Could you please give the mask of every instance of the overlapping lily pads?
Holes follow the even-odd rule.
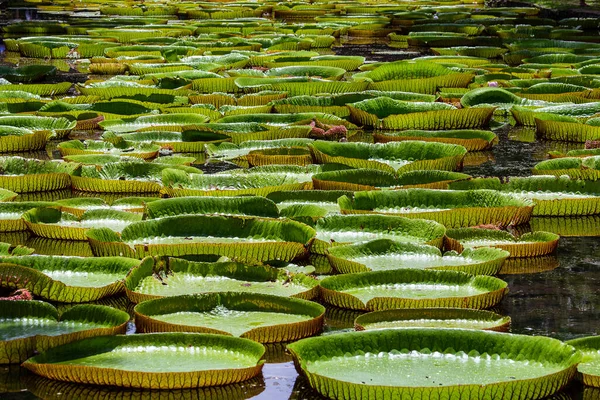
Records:
[[[319,220],[315,227],[317,233],[310,249],[312,253],[325,254],[328,247],[380,239],[388,239],[411,243],[428,244],[441,249],[445,232],[444,226],[431,220],[419,219],[411,219],[398,216],[384,215],[343,215],[337,216],[333,215]]]
[[[219,291],[224,292],[238,292],[272,294],[309,300],[317,296],[318,292],[317,281],[301,274],[289,276],[283,271],[276,268],[264,266],[254,266],[233,262],[195,262],[173,258],[167,258],[154,261],[145,261],[137,268],[133,268],[124,281],[129,299],[135,303],[165,297]]]
[[[34,354],[59,345],[88,337],[121,334],[125,333],[126,325],[129,320],[129,315],[123,312],[109,307],[92,305],[78,305],[59,315],[55,307],[47,303],[39,301],[14,301],[7,307],[2,308],[2,322],[0,322],[0,329],[2,333],[0,345],[0,364],[21,363]]]
[[[27,289],[34,295],[47,300],[69,303],[89,302],[117,294],[124,291],[123,280],[130,269],[135,266],[141,264],[139,260],[120,257],[93,257],[89,258],[33,255],[27,256],[0,256],[0,286],[13,289]]]
[[[314,239],[315,231],[307,225],[294,221],[252,217],[195,215],[181,215],[137,222],[127,226],[120,234],[108,228],[91,229],[87,233],[94,254],[98,256],[125,256],[139,258],[151,255],[161,255],[178,256],[208,254],[215,254],[242,260],[258,262],[272,260],[290,261],[306,253],[306,249]]]

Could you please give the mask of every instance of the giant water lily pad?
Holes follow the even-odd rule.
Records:
[[[318,304],[304,300],[256,293],[229,292],[169,297],[144,302],[136,306],[135,311],[136,326],[139,332],[197,332],[223,334],[247,338],[263,343],[286,342],[317,334],[322,328],[325,308]]]
[[[422,218],[435,220],[448,227],[461,227],[474,226],[482,224],[495,224],[500,226],[515,225],[527,222],[530,218],[533,208],[533,203],[529,200],[521,199],[513,195],[491,190],[468,190],[464,191],[448,190],[413,189],[405,189],[392,191],[368,191],[355,193],[354,200],[343,197],[338,200],[343,213],[354,214],[377,213],[399,215],[410,218]]]
[[[319,254],[326,254],[326,249],[333,246],[362,242],[378,239],[388,239],[411,243],[430,244],[438,248],[442,246],[445,229],[442,225],[433,221],[418,219],[411,219],[398,216],[384,215],[332,215],[318,221],[315,228],[317,232],[316,237],[311,247],[311,252]]]
[[[312,165],[306,167],[287,165],[274,165],[253,168],[248,170],[235,170],[213,174],[186,173],[185,171],[165,170],[162,176],[162,181],[165,187],[162,192],[172,197],[191,196],[222,196],[255,195],[265,196],[272,192],[286,190],[300,190],[311,189],[312,175],[332,167]]]
[[[28,229],[23,219],[21,218],[23,214],[32,209],[40,207],[50,207],[55,204],[51,202],[4,202],[0,204],[0,231],[5,232],[9,232],[22,231]]]
[[[104,228],[108,228],[118,232],[122,231],[125,227],[132,223],[142,219],[142,215],[123,211],[105,209],[89,210],[84,212],[79,216],[58,210],[59,209],[48,207],[30,209],[22,217],[28,229],[32,231],[37,236],[51,239],[72,240],[87,240],[86,232],[90,229]]]
[[[317,281],[301,274],[289,276],[284,271],[265,266],[253,266],[232,262],[218,262],[214,263],[196,262],[173,258],[166,258],[140,264],[138,268],[134,268],[125,279],[125,283],[127,294],[131,301],[138,303],[144,301],[164,297],[209,292],[240,292],[270,294],[289,297],[295,297],[310,300],[317,295]]]
[[[583,383],[587,386],[600,387],[600,340],[598,336],[592,336],[571,340],[566,343],[574,347],[583,353],[583,358],[577,369],[582,379]]]
[[[484,310],[437,308],[426,308],[424,309],[403,309],[379,311],[364,314],[357,317],[354,323],[356,330],[360,331],[365,330],[418,327],[423,328],[448,328],[475,329],[499,331],[507,331],[510,326],[511,318],[502,316],[493,312]]]
[[[44,148],[51,134],[49,131],[34,131],[29,129],[10,126],[0,126],[0,153],[10,153],[19,152],[40,150]]]
[[[128,143],[124,140],[116,145],[110,142],[94,141],[89,140],[82,142],[78,140],[73,140],[60,143],[57,147],[62,156],[101,154],[120,156],[136,157],[144,159],[151,159],[157,157],[160,146],[155,144],[141,143]]]
[[[29,256],[0,256],[0,286],[15,289],[26,288],[35,295],[47,300],[71,303],[88,302],[120,293],[124,290],[122,281],[130,269],[140,263],[140,261],[121,257],[98,257],[94,258],[33,255]]]
[[[436,247],[411,243],[404,243],[387,239],[379,239],[369,242],[328,248],[327,256],[333,267],[340,273],[351,273],[373,271],[391,270],[404,268],[449,270],[460,271],[475,275],[498,275],[504,261],[510,254],[506,251],[492,248],[468,249],[459,254],[455,250],[443,253]]]
[[[407,130],[403,131],[378,131],[373,134],[376,141],[384,143],[394,141],[404,141],[415,140],[435,142],[454,144],[463,146],[469,151],[480,151],[490,149],[497,139],[497,137],[492,131],[478,130],[447,130],[435,131],[413,130]]]
[[[235,215],[250,215],[275,218],[279,217],[279,212],[277,206],[271,201],[265,198],[257,196],[223,197],[215,197],[208,196],[204,197],[183,197],[179,198],[163,199],[146,204],[146,210],[148,217],[153,219],[168,216],[174,216],[188,214],[212,214]]]
[[[431,143],[419,141],[415,141],[368,144],[369,143],[345,143],[317,141],[309,145],[316,161],[320,163],[335,163],[347,165],[354,168],[369,168],[378,169],[394,173],[404,172],[414,170],[457,170],[461,164],[463,158],[467,151],[463,146],[440,143]]]
[[[535,165],[532,170],[533,174],[538,175],[552,175],[558,177],[566,175],[573,179],[578,179],[595,181],[600,180],[600,156],[592,156],[583,158],[575,157],[569,157],[552,159],[543,161]]]
[[[485,309],[493,306],[500,302],[508,290],[507,283],[497,278],[486,276],[472,276],[465,273],[453,271],[440,271],[409,269],[397,269],[399,270],[369,272],[334,276],[323,279],[319,284],[323,300],[328,303],[337,307],[361,310],[383,310],[395,308],[418,308],[437,307]]]
[[[468,181],[450,183],[451,189],[494,189],[503,191],[534,202],[533,216],[548,216],[565,217],[591,215],[600,213],[600,182],[591,180],[578,179],[567,176],[558,176],[537,175],[526,177],[512,177],[504,184],[497,178],[475,178]]]
[[[194,130],[190,129],[182,132],[162,131],[147,131],[128,133],[116,135],[112,132],[108,132],[104,133],[103,138],[108,141],[118,143],[121,139],[129,143],[145,143],[149,142],[164,148],[170,148],[177,152],[191,152],[195,153],[202,152],[207,144],[218,143],[231,140],[229,136],[225,134],[208,130]]]
[[[34,354],[59,345],[88,337],[119,334],[125,333],[126,325],[129,320],[129,314],[105,306],[89,305],[78,305],[59,315],[55,307],[47,303],[39,301],[14,301],[7,307],[2,307],[0,327],[0,364],[15,363],[21,363]]]
[[[130,159],[131,161],[110,162],[103,165],[100,169],[95,165],[87,165],[82,167],[78,173],[72,176],[73,188],[80,191],[89,192],[120,193],[158,193],[162,187],[160,183],[163,170],[170,169],[176,169],[182,172],[195,173],[199,174],[202,172],[195,168],[187,166],[181,166],[140,161],[132,161],[135,159]]]
[[[114,200],[109,204],[105,199],[96,197],[76,197],[57,201],[54,203],[59,207],[61,211],[73,214],[80,217],[87,211],[105,210],[122,211],[133,213],[143,213],[145,209],[145,205],[153,201],[159,200],[155,197],[125,197]]]
[[[562,389],[574,375],[580,355],[574,348],[555,339],[474,330],[414,328],[382,330],[348,333],[304,339],[288,346],[296,362],[306,375],[311,386],[327,397],[335,397],[339,393],[354,393],[357,398],[370,398],[378,395],[393,398],[413,398],[432,395],[439,399],[454,396],[476,398],[490,398],[537,399],[546,397]]]
[[[314,141],[311,139],[281,139],[275,140],[246,141],[237,145],[232,143],[210,144],[206,146],[207,155],[212,159],[216,159],[220,160],[233,162],[243,167],[277,164],[308,165],[312,163],[312,158],[308,149],[307,145]]]
[[[327,190],[348,190],[357,191],[385,189],[415,188],[447,189],[450,183],[463,180],[470,178],[469,175],[456,172],[440,170],[414,170],[401,173],[398,175],[381,170],[357,168],[348,170],[334,171],[320,173],[313,176],[313,185],[316,189]]]
[[[243,381],[254,377],[260,373],[263,363],[264,346],[247,339],[229,337],[222,335],[200,334],[166,333],[167,334],[121,335],[86,339],[51,349],[26,361],[23,365],[34,373],[52,379],[69,382],[151,389],[176,389],[223,385]]]
[[[553,253],[556,249],[558,245],[559,235],[553,233],[540,231],[532,233],[526,233],[519,237],[514,236],[508,232],[504,231],[489,229],[473,229],[465,228],[449,230],[446,233],[445,248],[461,252],[465,249],[470,248],[493,247],[503,249],[509,252],[511,257],[534,257],[547,255]]]
[[[304,254],[315,234],[314,230],[308,226],[294,221],[252,217],[235,216],[181,215],[137,222],[129,225],[119,234],[107,228],[89,230],[87,233],[92,249],[96,255],[125,255],[131,257],[142,258],[149,255],[162,255],[177,256],[207,254],[213,254],[251,261],[261,261],[274,260],[289,261]]]
[[[41,160],[27,159],[20,157],[0,157],[0,187],[17,193],[42,192],[65,189],[71,187],[71,181],[70,174],[78,168],[78,164],[55,161],[45,161]]]

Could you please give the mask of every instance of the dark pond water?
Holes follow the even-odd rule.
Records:
[[[512,318],[512,332],[533,335],[543,335],[565,340],[598,333],[600,324],[600,238],[592,236],[566,236],[561,238],[558,252],[555,256],[508,265],[500,278],[508,281],[510,292],[497,310]],[[207,390],[152,392],[123,391],[74,385],[58,384],[35,377],[18,367],[0,368],[0,399],[163,399],[241,399],[248,398],[269,400],[288,399],[320,399],[321,397],[309,388],[307,382],[298,376],[283,346],[271,346],[269,351],[262,378],[239,386]],[[464,172],[479,176],[530,176],[531,167],[544,158],[549,150],[570,149],[566,144],[536,141],[534,134],[530,131],[501,126],[496,129],[501,142],[490,152],[470,154],[465,163]],[[392,50],[384,44],[367,44],[355,40],[335,49],[338,54],[366,55],[371,61],[386,61],[415,57],[417,50]],[[534,220],[529,227],[520,227],[523,231],[556,226],[557,233],[571,233],[600,236],[600,218],[559,224],[549,220]],[[330,309],[327,315],[326,332],[351,328],[356,313]],[[600,391],[583,388],[575,384],[557,398],[566,399],[600,399]],[[41,158],[54,157],[50,151],[36,155]],[[212,166],[207,169],[213,172],[227,166]],[[73,74],[74,81],[80,79],[80,74]]]

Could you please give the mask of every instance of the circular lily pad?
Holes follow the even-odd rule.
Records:
[[[292,341],[318,333],[322,328],[325,308],[319,304],[303,300],[264,294],[225,292],[170,297],[143,302],[135,307],[136,328],[141,332],[197,332],[222,334],[247,338],[262,343],[268,343]]]
[[[379,311],[364,314],[356,318],[354,325],[357,331],[378,329],[420,327],[423,328],[450,328],[473,329],[500,331],[507,331],[510,326],[511,319],[489,311],[481,310],[464,309],[434,308],[428,308],[424,309],[402,309]]]
[[[466,248],[496,247],[508,251],[511,258],[518,257],[529,257],[544,256],[553,253],[556,249],[558,245],[559,235],[553,233],[540,231],[532,233],[527,233],[518,238],[508,232],[504,231],[488,229],[478,229],[464,228],[460,229],[447,230],[445,241],[446,249],[462,252]]]
[[[385,239],[379,239],[369,242],[329,248],[327,256],[332,266],[340,273],[352,273],[400,269],[404,268],[450,270],[465,272],[474,275],[497,275],[503,263],[509,255],[507,251],[493,248],[466,249],[460,254],[455,251],[450,251],[443,254],[437,247],[407,243]]]
[[[508,291],[506,282],[490,276],[473,276],[462,272],[407,269],[371,272],[333,276],[323,279],[320,283],[321,294],[324,301],[337,307],[361,310],[384,310],[396,308],[427,308],[431,307],[484,309],[496,305]]]
[[[167,258],[159,259],[152,263],[152,258],[146,258],[138,267],[131,270],[125,279],[125,284],[127,295],[132,302],[138,303],[149,300],[164,297],[213,292],[240,292],[268,294],[287,297],[294,297],[308,300],[312,299],[318,295],[318,286],[316,280],[301,274],[288,275],[285,271],[266,266],[254,266],[231,262],[193,262],[176,258]]]
[[[549,396],[562,389],[574,375],[580,355],[574,348],[555,339],[475,330],[408,328],[346,333],[305,339],[287,346],[299,367],[307,377],[311,386],[325,396],[335,398],[490,398],[537,399]],[[350,396],[340,395],[347,392]]]
[[[243,381],[253,378],[261,372],[263,364],[264,346],[251,340],[208,334],[163,333],[157,334],[123,335],[99,337],[81,340],[51,349],[26,361],[23,366],[33,372],[46,378],[68,382],[88,384],[117,386],[129,388],[160,389],[178,389],[224,385]]]

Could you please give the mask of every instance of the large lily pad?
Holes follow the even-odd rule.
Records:
[[[91,305],[78,305],[59,315],[55,307],[47,303],[36,301],[14,301],[7,307],[2,307],[0,327],[1,336],[0,349],[0,364],[15,363],[21,363],[34,354],[59,345],[88,337],[121,334],[125,333],[126,327],[129,317],[127,313],[103,306]]]
[[[308,378],[311,386],[327,397],[339,397],[338,393],[350,393],[357,398],[374,398],[378,396],[393,398],[415,398],[425,396],[444,398],[451,397],[533,399],[543,398],[561,390],[574,375],[580,355],[574,348],[555,339],[473,330],[415,328],[417,329],[394,329],[347,333],[304,339],[288,346],[297,364]],[[470,366],[465,369],[465,362]]]
[[[256,293],[229,292],[169,297],[143,302],[135,307],[136,328],[141,332],[196,332],[222,334],[247,338],[262,343],[287,342],[316,334],[322,329],[325,308],[318,304],[304,300]]]
[[[79,216],[58,210],[59,209],[48,207],[30,209],[22,217],[28,229],[32,231],[37,236],[51,239],[72,240],[78,240],[82,241],[87,240],[86,232],[90,229],[95,229],[104,227],[120,232],[127,226],[132,223],[137,221],[141,221],[143,215],[124,211],[99,209],[86,211]]]
[[[439,143],[430,143],[419,141],[395,142],[380,144],[354,143],[343,143],[318,141],[309,145],[315,159],[318,163],[334,163],[347,165],[354,168],[373,168],[395,173],[417,170],[456,170],[461,166],[462,160],[467,151],[462,146]]]
[[[149,391],[142,389],[127,388],[112,386],[86,385],[75,383],[69,383],[47,379],[33,374],[27,381],[27,390],[40,398],[59,393],[64,400],[79,400],[83,396],[91,400],[117,400],[125,398],[132,399],[147,396]],[[219,386],[214,386],[202,388],[186,389],[154,390],[151,395],[153,400],[169,400],[174,398],[189,399],[218,400],[226,399],[237,400],[250,399],[261,394],[265,389],[265,385],[261,375],[242,382]]]
[[[437,142],[460,145],[464,147],[469,151],[480,151],[490,149],[497,139],[496,135],[492,131],[476,130],[448,130],[434,131],[412,130],[407,130],[403,131],[378,131],[373,134],[376,141],[384,143],[394,141],[402,141],[415,140]]]
[[[2,202],[0,205],[0,232],[8,232],[23,231],[27,229],[27,227],[23,219],[21,218],[23,214],[32,209],[40,207],[50,207],[55,204],[51,202]]]
[[[252,217],[193,215],[181,215],[137,222],[129,225],[119,234],[109,229],[93,229],[86,232],[95,255],[124,255],[136,258],[141,258],[151,255],[162,255],[177,256],[207,254],[215,254],[248,261],[262,261],[273,260],[290,261],[305,253],[316,232],[310,227],[294,221]]]
[[[462,229],[454,229],[446,231],[446,236],[445,245],[446,249],[453,250],[460,252],[467,248],[495,247],[506,250],[510,253],[510,257],[534,257],[547,255],[553,253],[556,249],[558,245],[559,235],[553,233],[540,231],[532,233],[526,233],[519,237],[514,236],[508,232],[504,231],[489,229],[474,229],[464,228]]]
[[[30,159],[26,159],[21,157],[0,157],[0,168],[2,173],[0,176],[0,187],[17,193],[42,192],[65,189],[71,187],[71,181],[70,174],[78,168],[78,164],[55,161],[46,161]]]
[[[471,190],[465,191],[418,189],[406,189],[391,191],[374,191],[356,192],[353,201],[343,196],[338,201],[343,213],[350,214],[360,214],[371,213],[401,215],[408,218],[421,218],[434,220],[441,223],[447,227],[465,227],[483,224],[493,224],[501,226],[516,225],[527,222],[530,218],[533,208],[533,203],[529,200],[521,199],[516,196],[492,190]]]
[[[571,340],[566,343],[574,347],[583,353],[583,358],[577,368],[583,382],[587,386],[600,387],[600,340],[598,336],[592,336]]]
[[[392,270],[405,268],[451,270],[465,272],[474,275],[498,275],[504,261],[510,255],[507,251],[489,248],[467,249],[460,253],[450,251],[443,254],[438,248],[432,246],[409,243],[404,243],[387,239],[379,239],[369,242],[328,248],[327,256],[334,269],[343,274],[372,271]]]
[[[311,165],[306,167],[287,165],[274,165],[253,168],[248,170],[236,170],[213,174],[186,173],[183,171],[167,170],[163,172],[162,180],[165,187],[162,192],[172,197],[191,196],[222,196],[255,195],[265,196],[272,192],[286,190],[301,190],[310,189],[312,185],[312,175],[322,171],[327,167]]]
[[[89,140],[82,142],[78,140],[73,140],[60,143],[57,147],[63,157],[66,156],[90,154],[100,154],[119,155],[131,157],[136,157],[144,159],[151,159],[157,157],[160,146],[154,144],[129,142],[123,141],[116,145],[110,142],[94,141]]]
[[[457,182],[451,182],[450,189],[477,189],[482,188],[499,190],[513,194],[519,197],[533,201],[535,205],[532,216],[552,216],[563,217],[592,215],[600,213],[600,182],[596,181],[572,178],[565,176],[561,176],[558,172],[555,176],[540,175],[525,177],[511,177],[506,183],[502,183],[498,178],[476,178],[469,181]]]
[[[167,334],[123,335],[85,339],[51,349],[26,361],[23,365],[34,373],[52,379],[69,382],[151,389],[176,389],[223,385],[243,381],[254,377],[260,373],[263,362],[264,346],[247,339],[228,337],[222,335],[200,334],[166,333]]]
[[[110,162],[104,165],[100,169],[95,165],[83,166],[80,172],[72,177],[73,188],[80,191],[89,192],[120,193],[158,193],[162,187],[160,183],[163,170],[170,169],[180,170],[182,172],[186,172],[199,174],[202,172],[194,167],[172,165],[168,164],[152,163],[131,160],[133,161],[117,162]]]
[[[125,283],[127,294],[130,300],[136,303],[162,297],[220,291],[272,294],[309,300],[317,295],[317,281],[301,274],[289,276],[283,271],[268,266],[253,266],[232,262],[218,262],[214,263],[196,262],[173,258],[159,259],[155,262],[144,262],[137,268],[132,269],[125,279]]]
[[[313,175],[313,187],[317,189],[326,190],[347,190],[358,191],[382,189],[415,188],[447,189],[450,183],[463,180],[470,178],[470,175],[450,171],[428,170],[414,170],[401,173],[397,175],[382,170],[357,168],[358,169],[325,172]]]
[[[30,256],[0,256],[0,285],[13,289],[26,288],[33,294],[47,300],[70,303],[90,302],[122,292],[124,288],[122,281],[130,269],[140,263],[140,261],[121,257],[99,257],[93,258],[32,255]]]
[[[174,216],[188,214],[212,214],[235,215],[249,215],[274,218],[279,217],[279,212],[277,206],[271,201],[265,198],[256,196],[224,197],[207,197],[186,197],[167,199],[162,199],[157,201],[151,202],[146,205],[146,210],[148,217],[153,219],[168,216]]]
[[[371,272],[334,276],[323,279],[319,282],[322,298],[326,303],[342,308],[361,310],[383,310],[395,308],[419,308],[438,307],[483,309],[492,307],[499,303],[507,292],[507,283],[497,278],[486,276],[472,276],[463,272],[408,269]]]
[[[506,331],[510,328],[511,318],[500,315],[490,311],[482,310],[438,308],[427,308],[423,309],[402,309],[381,311],[377,311],[361,315],[354,322],[356,331],[380,329],[417,327],[424,328],[450,328],[473,329],[500,331]]]

